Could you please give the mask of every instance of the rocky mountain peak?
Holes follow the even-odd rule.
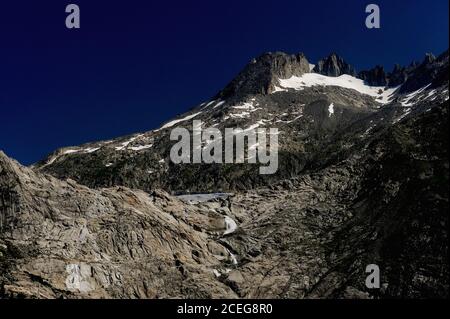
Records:
[[[432,53],[427,53],[425,56],[424,60],[423,60],[422,64],[428,64],[433,62],[437,59],[436,58]]]
[[[391,87],[403,86],[400,92],[407,93],[416,90],[437,78],[439,83],[446,80],[443,70],[448,63],[448,50],[438,57],[430,53],[426,54],[422,62],[413,61],[409,66],[403,66],[396,64],[391,72],[387,72],[382,65],[376,65],[374,68],[357,73],[354,67],[336,53],[332,53],[326,57],[318,61],[311,71],[307,57],[303,53],[289,54],[282,52],[267,52],[258,57],[251,60],[245,67],[226,87],[215,96],[215,100],[225,100],[231,103],[236,102],[242,102],[250,96],[259,95],[265,95],[273,93],[280,79],[288,79],[294,76],[299,77],[306,73],[312,72],[331,77],[338,77],[345,74],[362,79],[370,86]]]
[[[363,71],[359,72],[358,77],[363,80],[367,82],[369,85],[374,86],[385,86],[389,83],[388,82],[387,76],[383,66],[379,65],[377,65],[372,69],[367,71]]]
[[[402,93],[411,92],[419,89],[431,83],[431,88],[437,87],[448,81],[449,78],[448,73],[449,62],[448,57],[448,50],[443,53],[437,58],[431,53],[427,53],[422,63],[418,64],[414,62],[414,66],[409,67],[407,80],[403,84],[400,91]]]
[[[336,53],[332,53],[327,57],[320,60],[316,65],[312,71],[323,75],[337,77],[341,75],[346,74],[354,76],[356,75],[355,69]]]
[[[396,87],[402,85],[407,79],[409,74],[413,68],[412,66],[408,67],[400,66],[399,64],[395,64],[393,70],[389,73],[387,74],[387,78],[388,86],[392,87]]]
[[[278,78],[289,78],[293,76],[300,76],[309,71],[309,62],[303,53],[294,54],[292,55],[281,52],[269,52],[263,54],[257,58],[254,58],[219,94],[217,98],[226,99],[232,98],[239,99],[249,95],[262,94],[268,94],[272,93],[277,82]]]
[[[9,158],[0,150],[0,190],[5,187],[11,187],[12,184],[16,184],[17,181],[16,164]]]
[[[409,66],[403,66],[396,64],[391,72],[386,73],[383,67],[378,65],[371,69],[366,71],[362,71],[358,73],[358,77],[372,86],[387,86],[391,88],[401,86],[400,93],[406,93],[411,92],[419,89],[428,84],[433,83],[434,86],[439,86],[443,83],[448,80],[448,76],[446,79],[446,69],[448,66],[448,50],[437,57],[436,57],[431,53],[427,53],[421,63],[414,61],[409,64]]]
[[[393,72],[398,72],[403,68],[399,65],[401,64],[396,63],[394,66],[392,73]]]
[[[438,55],[440,56],[436,59],[441,62],[446,61],[448,64],[449,55],[449,51],[448,49],[445,51],[440,55]]]

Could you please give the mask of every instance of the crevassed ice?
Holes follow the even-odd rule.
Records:
[[[349,75],[342,75],[338,77],[331,77],[313,73],[306,73],[300,77],[294,76],[288,79],[279,79],[279,86],[275,87],[275,92],[291,89],[301,90],[305,88],[316,86],[336,86],[355,90],[360,93],[374,97],[376,101],[382,104],[385,104],[389,102],[399,87],[391,88],[385,90],[385,87],[379,86],[369,86],[362,80]]]

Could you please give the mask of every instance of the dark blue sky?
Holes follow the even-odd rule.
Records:
[[[154,128],[163,122],[211,97],[236,75],[251,58],[267,51],[304,52],[312,63],[335,50],[359,70],[383,63],[390,70],[394,63],[406,64],[414,60],[420,60],[426,52],[440,53],[448,48],[449,27],[448,12],[449,0],[381,0],[365,1],[352,0],[276,1],[220,0],[196,1],[136,1],[73,0],[69,1],[30,0],[1,2],[0,10],[0,149],[25,164],[33,163],[59,147],[115,137]],[[365,29],[365,5],[376,2],[381,8],[381,30]],[[81,30],[69,30],[65,28],[65,5],[75,3],[81,7]]]

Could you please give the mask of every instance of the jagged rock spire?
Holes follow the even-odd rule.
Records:
[[[363,71],[359,72],[358,77],[363,80],[367,82],[369,85],[376,86],[385,86],[389,83],[388,82],[387,76],[383,66],[377,65],[372,69],[368,71]]]
[[[335,53],[332,54],[325,58],[319,61],[312,71],[323,75],[337,77],[344,74],[355,76],[356,72],[354,68],[349,64],[344,61],[345,60]]]
[[[432,53],[426,53],[425,57],[422,63],[423,64],[428,64],[433,62],[437,59],[436,58]]]

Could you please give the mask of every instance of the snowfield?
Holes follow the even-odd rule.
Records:
[[[349,75],[342,75],[338,77],[331,77],[313,73],[306,73],[300,77],[294,76],[288,79],[279,79],[279,87],[276,87],[274,92],[285,91],[288,89],[302,90],[305,88],[316,86],[334,86],[341,87],[358,91],[358,92],[375,98],[378,103],[385,104],[389,103],[392,98],[399,87],[385,89],[385,87],[373,86],[369,86],[362,80]]]

